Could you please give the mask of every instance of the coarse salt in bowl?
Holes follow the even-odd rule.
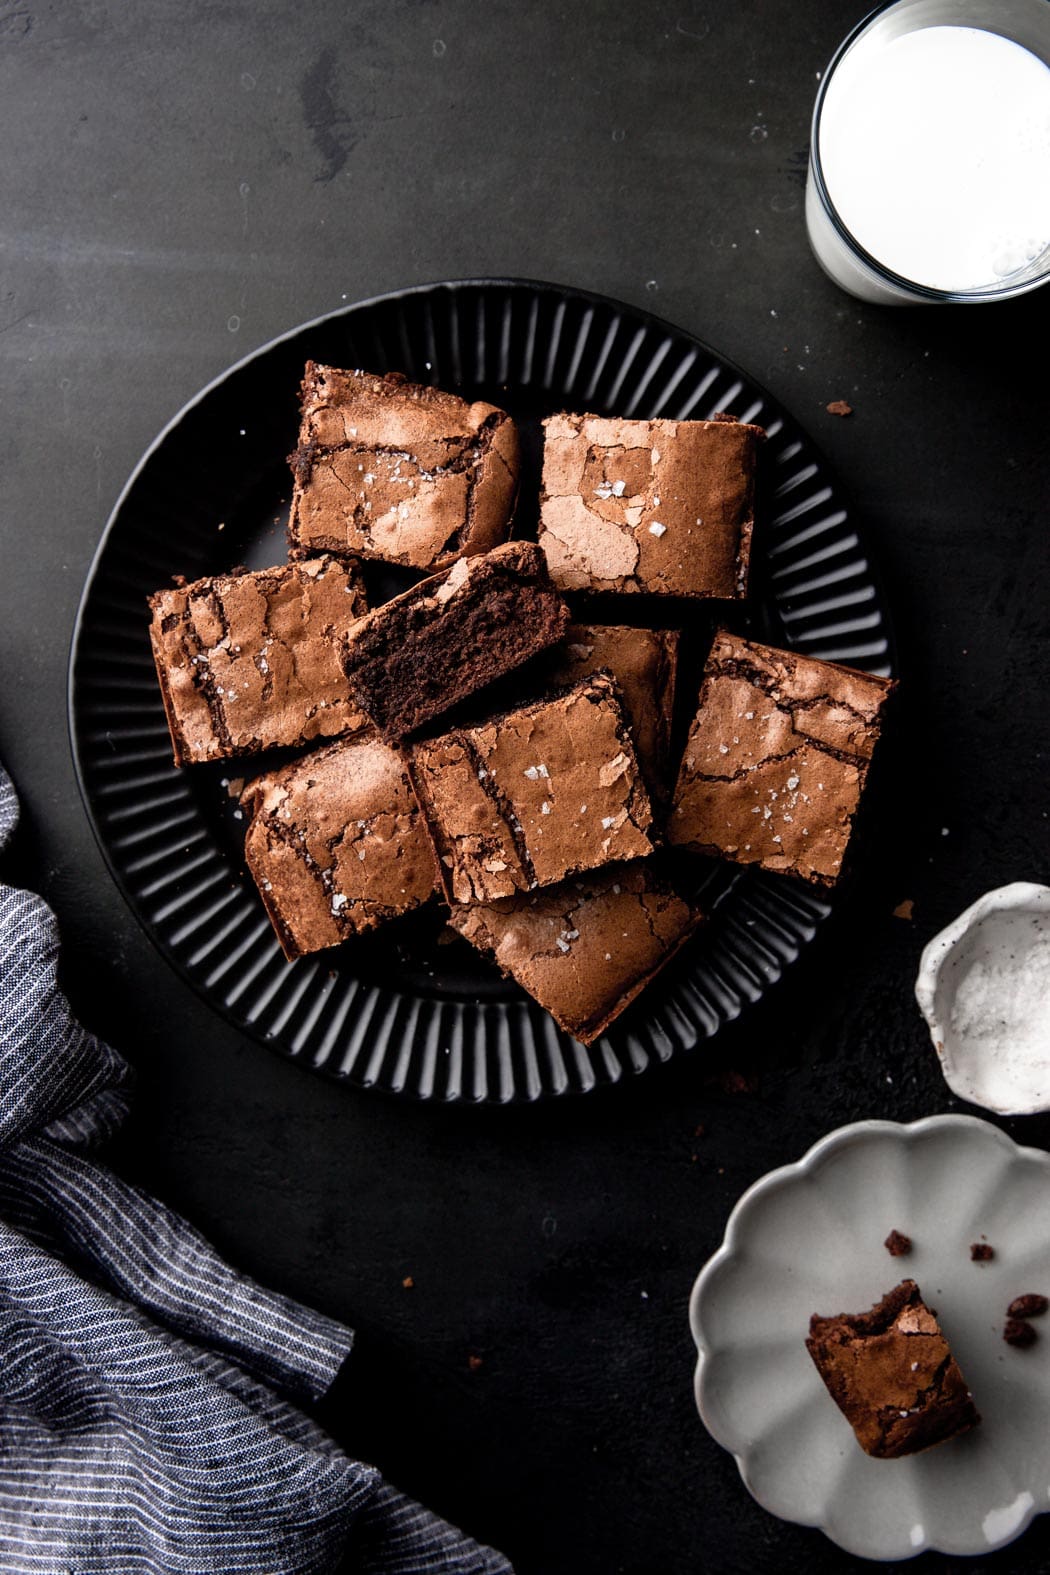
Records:
[[[915,990],[949,1087],[961,1098],[1000,1114],[1027,1114],[1050,1109],[1050,887],[1020,881],[986,893],[929,943],[923,951]]]

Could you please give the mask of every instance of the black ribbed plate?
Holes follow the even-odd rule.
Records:
[[[449,944],[437,918],[407,921],[314,958],[286,963],[241,858],[241,831],[223,781],[241,767],[175,769],[149,645],[146,597],[179,573],[192,579],[245,563],[253,567],[282,560],[290,479],[285,459],[298,437],[297,391],[305,360],[391,371],[502,404],[522,424],[527,463],[524,497],[535,491],[539,419],[562,408],[635,417],[704,418],[722,410],[766,427],[764,496],[755,535],[752,601],[730,621],[771,642],[887,675],[892,669],[892,644],[882,597],[845,502],[808,439],[765,392],[700,342],[642,312],[581,292],[523,281],[474,281],[417,288],[353,306],[301,327],[242,362],[201,393],[159,437],[133,474],[106,528],[85,588],[71,655],[70,718],[79,783],[102,851],[129,904],[163,954],[206,1000],[246,1032],[307,1065],[362,1085],[447,1101],[523,1101],[607,1084],[694,1046],[763,994],[810,939],[831,906],[827,894],[790,879],[713,863],[697,877],[710,922],[599,1043],[586,1049],[560,1032],[546,1014],[458,939]]]

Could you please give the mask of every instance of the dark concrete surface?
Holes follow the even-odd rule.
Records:
[[[979,309],[878,310],[840,295],[809,257],[801,218],[808,121],[819,72],[865,0],[531,3],[527,0],[134,0],[2,0],[0,21],[0,752],[24,797],[24,829],[7,873],[45,892],[62,920],[67,987],[83,1019],[126,1051],[140,1072],[137,1106],[114,1160],[188,1214],[242,1268],[356,1325],[365,1335],[325,1414],[338,1436],[427,1503],[508,1552],[522,1575],[649,1575],[862,1569],[818,1533],[778,1522],[756,1506],[694,1414],[686,1298],[740,1191],[841,1122],[872,1115],[904,1120],[953,1108],[910,993],[921,945],[980,891],[1016,878],[1047,879],[1046,294]],[[80,590],[108,514],[142,450],[202,385],[273,336],[342,304],[419,281],[486,275],[525,276],[591,288],[657,312],[737,360],[807,427],[852,494],[886,579],[907,683],[884,766],[879,827],[855,885],[818,942],[772,997],[696,1055],[607,1093],[529,1109],[430,1109],[325,1083],[241,1037],[191,994],[150,946],[106,874],[77,794],[66,735],[66,660]],[[912,1570],[1050,1570],[1050,1532],[1039,1522],[1008,1551],[974,1561],[923,1556]],[[1050,1119],[1003,1122],[1023,1142],[1050,1145]],[[845,421],[824,409],[835,398],[855,407]]]

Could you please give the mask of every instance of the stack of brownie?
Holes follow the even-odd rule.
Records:
[[[760,429],[725,417],[710,421],[628,420],[562,413],[545,422],[538,541],[510,540],[518,488],[519,442],[512,420],[497,408],[403,380],[309,364],[303,381],[286,565],[183,583],[151,597],[153,647],[177,763],[244,757],[291,745],[299,754],[247,783],[245,858],[287,957],[316,952],[436,900],[446,903],[451,925],[536,998],[571,1035],[592,1042],[692,934],[701,914],[669,885],[651,856],[664,843],[830,885],[838,876],[890,685],[882,679],[719,632],[711,649],[676,780],[671,753],[678,631],[574,620],[570,599],[581,593],[681,598],[738,604],[746,598]],[[427,577],[369,611],[360,566],[371,559],[424,572]]]

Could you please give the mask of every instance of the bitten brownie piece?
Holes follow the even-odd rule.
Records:
[[[568,691],[417,745],[410,755],[409,770],[439,858],[439,873],[450,901],[492,900],[552,884],[578,872],[650,853],[651,809],[614,684],[602,674]]]
[[[484,555],[460,560],[443,575],[433,576],[377,608],[353,627],[343,644],[344,669],[356,701],[390,742],[396,741],[561,639],[569,620],[568,608],[550,581],[542,553],[533,543],[509,542]]]
[[[450,393],[410,383],[397,373],[381,376],[308,363],[301,389],[301,424],[298,450],[290,457],[295,482],[288,531],[292,550],[332,551],[435,570],[449,565],[460,556],[487,551],[507,538],[518,484],[519,446],[516,429],[508,414],[485,402],[470,403]]]
[[[275,746],[299,744],[360,729],[367,721],[352,700],[341,662],[340,640],[368,608],[358,571],[328,556],[251,572],[218,575],[151,595],[151,642],[177,765],[246,755]]]
[[[908,1278],[892,1289],[868,1313],[811,1317],[807,1348],[831,1395],[851,1425],[862,1448],[871,1456],[890,1459],[918,1452],[967,1431],[981,1420],[971,1395],[933,1312],[926,1306],[916,1283]]]
[[[781,651],[723,632],[716,636],[703,676],[698,710],[688,736],[667,827],[668,841],[702,852],[831,885],[838,876],[881,723],[882,708],[894,685],[889,680],[803,655]]]
[[[562,643],[552,648],[543,661],[543,674],[550,684],[573,683],[603,668],[610,672],[617,683],[637,754],[651,797],[665,800],[669,790],[668,769],[676,669],[680,637],[678,631],[616,626],[571,624]]]
[[[322,747],[278,770],[255,777],[246,787],[240,800],[251,816],[245,843],[245,857],[285,954],[291,959],[333,945],[420,905],[437,889],[434,856],[399,754],[370,733]]]
[[[700,915],[653,875],[648,865],[637,863],[615,866],[579,880],[568,880],[542,891],[493,902],[452,906],[451,923],[468,941],[487,954],[555,1019],[561,1028],[586,1045],[594,1041],[677,952],[700,921]]]
[[[763,429],[728,419],[710,421],[634,420],[561,413],[545,421],[539,542],[546,553],[555,584],[569,590],[661,593],[703,598],[738,599],[746,595],[753,517],[757,444]]]

